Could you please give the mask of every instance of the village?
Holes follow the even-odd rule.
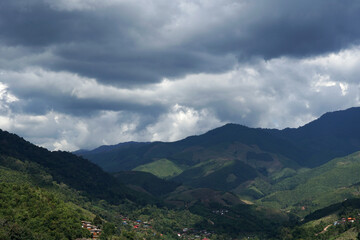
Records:
[[[181,233],[176,234],[178,235],[179,239],[197,239],[206,240],[210,240],[210,238],[209,237],[213,234],[204,230],[199,230],[184,228]]]
[[[221,209],[217,210],[213,210],[212,213],[219,215],[224,215],[228,213],[228,210],[224,209]]]
[[[153,229],[151,222],[153,221],[143,221],[139,219],[133,220],[125,216],[121,216],[122,220],[122,226],[123,230],[130,232],[137,233],[142,236],[146,239],[150,239],[154,238],[159,239],[166,239],[163,233],[159,233]],[[213,233],[206,230],[199,230],[192,228],[184,228],[176,234],[179,239],[196,240],[210,240],[210,238]],[[102,229],[98,226],[94,225],[91,221],[81,221],[82,225],[82,228],[87,229],[91,235],[91,239],[99,239],[102,233]]]
[[[350,217],[346,218],[342,218],[339,220],[335,221],[333,225],[335,226],[347,223],[354,223],[356,220],[356,218]]]
[[[102,230],[97,226],[91,224],[91,222],[87,221],[82,221],[82,228],[89,230],[91,234],[91,238],[94,239],[99,238],[101,234]]]
[[[154,230],[152,225],[151,224],[152,221],[147,222],[149,221],[135,220],[131,220],[127,217],[123,217],[123,225],[132,227],[135,232],[137,232],[141,233],[146,236],[157,236],[161,238],[159,239],[165,239],[163,234],[162,233],[158,233]],[[198,240],[196,239],[203,240],[210,240],[210,238],[209,238],[212,234],[213,233],[206,231],[208,230],[199,230],[191,228],[184,228],[176,234],[181,239],[191,239]]]
[[[331,224],[330,224],[325,227],[324,228],[320,233],[316,233],[315,236],[319,236],[317,235],[322,234],[328,231],[329,228],[333,226],[338,226],[348,224],[352,224],[356,222],[356,218],[352,217],[344,217],[340,219],[333,222],[335,223]]]

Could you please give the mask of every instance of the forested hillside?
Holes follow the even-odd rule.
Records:
[[[43,167],[52,177],[56,182],[63,183],[79,191],[83,192],[92,199],[104,199],[113,203],[118,203],[128,198],[136,201],[137,197],[136,194],[128,189],[109,174],[103,171],[101,168],[87,160],[67,152],[57,151],[51,152],[46,149],[36,146],[13,134],[0,130],[0,155],[2,156],[11,157],[25,161],[36,163]]]
[[[236,195],[224,192],[216,192],[212,190],[197,190],[185,189],[177,183],[165,181],[150,174],[127,172],[114,174],[115,177],[109,175],[88,161],[65,152],[50,152],[45,149],[37,147],[13,134],[1,131],[0,176],[0,220],[1,228],[0,235],[1,239],[74,239],[78,237],[88,237],[90,232],[81,228],[81,221],[97,222],[98,226],[102,229],[101,239],[136,239],[140,238],[153,239],[177,239],[179,234],[191,238],[198,236],[207,237],[214,239],[224,239],[251,236],[275,236],[278,228],[291,219],[293,225],[297,220],[279,211],[247,205],[240,201]],[[118,184],[121,188],[111,187],[113,183]],[[132,190],[121,183],[121,178]],[[209,198],[206,194],[210,194],[214,198]],[[91,186],[98,190],[90,190]],[[120,193],[116,192],[120,188]],[[87,177],[91,179],[82,179]],[[105,180],[110,182],[101,182]]]

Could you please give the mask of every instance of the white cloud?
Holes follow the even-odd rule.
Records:
[[[6,103],[10,103],[18,101],[18,98],[12,94],[8,92],[8,86],[5,84],[1,82],[0,83],[0,101]],[[4,106],[0,106],[1,108]],[[3,75],[3,73],[0,74]]]
[[[168,113],[161,115],[156,123],[148,126],[146,130],[151,137],[150,141],[175,141],[197,133],[203,133],[213,128],[218,127],[224,124],[206,109],[203,109],[199,111],[195,110],[195,109],[175,104]]]
[[[105,144],[114,144],[127,141],[175,141],[190,135],[200,134],[229,122],[239,123],[253,127],[269,127],[273,128],[296,127],[306,123],[326,112],[360,105],[360,83],[358,79],[360,66],[360,48],[354,47],[346,50],[321,56],[298,59],[283,57],[266,61],[261,59],[254,60],[250,63],[238,64],[233,70],[219,74],[190,74],[182,78],[166,79],[159,83],[130,88],[100,84],[96,79],[83,77],[69,72],[48,70],[38,67],[29,67],[22,71],[2,69],[0,77],[0,100],[1,104],[0,127],[18,134],[35,143],[52,149],[75,150],[79,148],[92,148]],[[23,111],[22,107],[35,97],[43,103],[49,104],[48,110],[39,113],[30,109]],[[73,114],[74,105],[86,108],[91,114]],[[343,70],[342,65],[347,65]],[[101,103],[100,107],[95,105]]]

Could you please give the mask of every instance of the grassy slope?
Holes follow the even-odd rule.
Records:
[[[190,186],[195,187],[201,187],[212,188],[218,190],[222,190],[226,191],[231,190],[235,188],[240,184],[250,179],[254,179],[258,174],[255,169],[244,163],[240,161],[233,161],[213,160],[208,161],[200,163],[188,169],[173,179],[174,181],[178,181]]]
[[[355,185],[360,182],[360,153],[358,152],[342,158],[337,158],[319,167],[305,171],[280,181],[272,186],[271,187],[271,193],[258,201],[259,204],[280,208],[289,209],[293,210],[301,215],[305,215],[309,212],[329,205],[334,203],[343,201],[344,199],[354,197],[359,194],[359,186]],[[306,210],[300,211],[301,206],[305,206]]]
[[[161,178],[168,178],[176,176],[183,172],[182,168],[171,161],[167,159],[160,159],[158,160],[147,164],[141,165],[132,170],[136,171],[140,171],[152,173],[154,175]]]

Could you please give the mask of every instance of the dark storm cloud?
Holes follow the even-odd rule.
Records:
[[[7,46],[19,46],[50,51],[54,56],[45,61],[33,63],[58,71],[64,70],[95,78],[101,83],[125,85],[151,83],[159,81],[164,77],[171,78],[183,77],[187,74],[205,72],[211,73],[228,71],[236,64],[234,57],[241,61],[247,61],[254,56],[269,59],[285,55],[298,57],[326,53],[344,48],[359,42],[360,30],[357,25],[360,20],[360,2],[348,0],[310,1],[266,0],[232,1],[219,1],[211,3],[194,1],[195,6],[200,9],[194,13],[180,7],[181,0],[170,3],[152,2],[153,13],[149,14],[144,2],[137,5],[126,1],[112,5],[96,7],[95,9],[83,7],[68,9],[56,6],[49,1],[33,0],[15,0],[0,2],[0,38]],[[180,27],[175,23],[180,21]]]
[[[251,56],[258,56],[267,59],[275,58],[281,56],[288,56],[301,57],[325,53],[339,50],[359,43],[360,31],[356,24],[360,21],[360,2],[351,0],[341,1],[336,0],[324,1],[320,0],[310,1],[306,0],[302,1],[272,0],[274,1],[258,0],[254,1],[243,1],[245,5],[239,12],[239,14],[231,18],[223,28],[210,29],[205,35],[198,36],[195,41],[190,41],[188,47],[194,46],[216,54],[232,53],[237,55],[241,61],[247,60]],[[207,39],[204,41],[198,40],[200,39]]]
[[[185,49],[157,50],[159,51],[143,50],[135,50],[111,49],[98,51],[91,46],[79,46],[74,49],[73,47],[59,49],[56,53],[60,58],[52,62],[44,63],[44,65],[56,70],[65,70],[78,73],[82,75],[95,78],[104,83],[113,83],[120,82],[122,87],[132,85],[158,82],[164,77],[170,78],[175,77],[181,77],[188,73],[196,73],[203,72],[214,73],[229,70],[234,64],[234,58],[224,57],[219,57],[202,53],[192,52]]]
[[[9,104],[14,114],[25,114],[46,115],[48,112],[55,111],[79,117],[90,117],[98,114],[102,111],[127,111],[140,112],[145,115],[148,114],[154,116],[158,115],[165,111],[168,107],[158,102],[153,102],[146,104],[137,101],[128,97],[119,100],[116,95],[111,96],[104,98],[93,96],[79,97],[67,91],[63,91],[60,86],[65,84],[60,84],[52,89],[46,88],[42,88],[38,89],[29,87],[30,86],[20,87],[15,84],[11,85],[11,78],[8,83],[12,90],[11,93],[17,96],[21,96],[22,100],[20,101],[15,101]],[[46,85],[45,81],[41,80],[37,83]],[[25,81],[34,81],[29,79],[25,79]],[[58,79],[54,79],[51,81],[59,81]],[[45,76],[44,78],[49,78],[49,76]],[[95,91],[97,86],[95,86]]]
[[[250,51],[268,58],[277,57],[283,55],[303,56],[320,54],[339,50],[353,44],[359,43],[360,31],[356,23],[360,21],[360,2],[349,0],[342,1],[336,0],[328,1],[277,1],[283,9],[282,13],[274,17],[268,12],[269,15],[257,23],[251,31],[250,29],[250,35],[259,40],[249,46]],[[272,4],[268,0],[266,4]],[[272,11],[278,11],[274,7]]]
[[[0,0],[0,127],[15,132],[51,149],[91,148],[103,144],[113,144],[125,141],[173,141],[189,135],[198,134],[228,122],[240,123],[253,127],[297,127],[328,111],[360,105],[360,87],[358,77],[360,73],[360,30],[357,26],[360,21],[360,2],[349,0],[293,0],[135,0]]]
[[[39,0],[16,0],[12,1],[3,1],[0,5],[0,15],[1,39],[9,45],[18,45],[32,47],[43,47],[74,42],[98,42],[111,37],[111,27],[114,27],[106,16],[107,12],[102,12],[98,14],[93,12],[81,11],[63,11],[53,8],[46,2]],[[116,21],[116,16],[113,15],[112,20]]]

